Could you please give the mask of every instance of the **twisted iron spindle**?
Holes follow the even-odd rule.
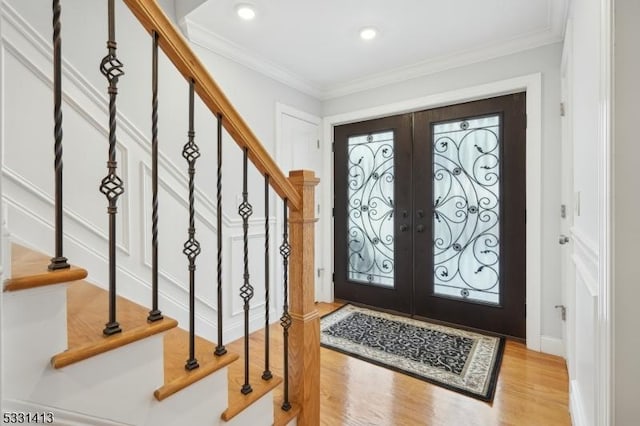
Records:
[[[217,341],[217,345],[214,353],[218,356],[224,355],[228,352],[223,344],[223,326],[222,303],[222,200],[222,122],[223,118],[221,114],[217,114],[217,119],[217,332],[218,336]]]
[[[48,266],[48,270],[55,270],[69,268],[70,266],[63,254],[63,182],[62,141],[63,137],[62,124],[62,110],[61,106],[62,102],[61,77],[61,11],[60,0],[53,0],[52,6],[53,12],[53,31],[54,101],[54,145],[55,195],[55,257],[51,258],[51,262]]]
[[[158,200],[158,40],[159,36],[157,32],[153,31],[152,36],[153,40],[152,45],[152,306],[147,319],[151,322],[157,321],[163,318],[161,311],[158,308]]]
[[[273,377],[269,368],[270,362],[270,345],[269,322],[270,296],[270,290],[269,275],[270,271],[269,266],[269,175],[265,175],[265,368],[262,377],[263,380],[269,380]]]
[[[288,341],[289,335],[289,329],[292,323],[292,320],[288,310],[288,273],[289,257],[291,253],[291,247],[288,240],[288,200],[284,198],[284,213],[283,224],[284,228],[283,235],[283,242],[280,248],[280,253],[283,258],[283,278],[284,296],[283,313],[280,319],[280,322],[283,329],[283,338],[284,346],[283,350],[284,362],[284,400],[281,408],[285,411],[291,410],[291,404],[289,400],[289,377],[288,373],[289,367]]]
[[[254,290],[250,283],[248,259],[248,220],[252,213],[252,206],[248,203],[247,180],[247,167],[248,149],[245,146],[243,160],[243,190],[242,194],[243,200],[238,209],[238,213],[243,219],[244,262],[244,282],[240,290],[240,294],[244,302],[244,383],[241,389],[241,393],[245,395],[251,393],[253,389],[249,383],[249,319],[250,301],[254,294]]]
[[[195,219],[194,196],[195,185],[194,181],[195,175],[195,165],[196,161],[200,156],[199,148],[195,143],[194,118],[194,81],[190,79],[189,86],[189,123],[188,140],[183,149],[182,156],[188,161],[189,185],[189,218],[188,239],[184,244],[183,253],[187,256],[189,263],[189,318],[189,358],[186,362],[185,369],[190,370],[197,369],[199,365],[195,356],[195,272],[196,268],[195,261],[201,250],[199,242],[195,238]]]
[[[122,180],[117,174],[116,147],[116,109],[117,85],[120,77],[124,75],[122,62],[116,56],[117,44],[115,40],[115,9],[114,0],[108,0],[108,39],[107,43],[108,53],[102,60],[100,66],[100,71],[106,78],[108,82],[109,106],[109,144],[107,168],[109,174],[101,181],[100,190],[106,197],[108,201],[109,229],[109,321],[103,331],[104,335],[112,335],[122,331],[116,319],[116,226],[117,200],[124,192],[124,186]]]

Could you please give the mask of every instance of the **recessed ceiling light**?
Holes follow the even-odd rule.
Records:
[[[376,29],[370,27],[366,28],[365,28],[360,31],[360,37],[364,40],[371,40],[376,37],[377,33]]]
[[[236,7],[236,11],[239,17],[245,20],[251,20],[255,18],[256,14],[255,10],[251,5],[245,4],[240,4]]]

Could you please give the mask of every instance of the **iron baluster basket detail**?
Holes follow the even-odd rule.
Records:
[[[269,189],[269,175],[265,175],[265,257],[265,367],[262,376],[262,380],[270,380],[273,376],[269,368],[270,362],[270,345],[269,322],[270,296],[270,286],[269,275],[270,271],[269,264]]]
[[[217,331],[218,335],[217,344],[214,354],[220,356],[226,354],[227,350],[223,344],[223,340],[222,285],[222,122],[223,118],[221,114],[217,114],[217,212],[217,301]]]
[[[286,411],[291,410],[291,404],[289,400],[289,377],[288,373],[289,361],[288,347],[289,329],[292,323],[292,320],[288,310],[288,272],[289,258],[291,254],[291,247],[288,240],[288,201],[285,197],[284,201],[283,236],[283,242],[279,249],[280,253],[283,258],[283,288],[284,294],[283,313],[280,319],[280,323],[283,329],[283,340],[284,346],[283,350],[284,362],[284,399],[281,408]]]
[[[189,321],[190,325],[189,332],[189,358],[186,362],[185,369],[192,370],[199,367],[198,361],[195,357],[195,274],[196,266],[195,262],[197,257],[201,252],[200,244],[195,238],[195,209],[194,204],[195,182],[195,164],[200,155],[199,147],[195,144],[194,117],[194,81],[190,79],[189,86],[189,121],[188,142],[184,145],[182,155],[188,163],[189,185],[189,219],[188,238],[183,247],[183,252],[187,257],[189,264]]]
[[[124,186],[122,180],[117,174],[116,147],[116,117],[117,113],[116,100],[118,91],[117,86],[120,77],[124,75],[123,65],[116,55],[117,44],[115,40],[115,9],[114,0],[108,0],[108,29],[109,37],[107,42],[108,54],[101,60],[100,70],[108,82],[109,106],[109,145],[107,166],[108,170],[107,176],[101,181],[100,190],[106,197],[108,201],[109,229],[109,321],[103,331],[104,335],[112,335],[122,331],[116,319],[116,226],[117,204],[118,199],[124,192]]]
[[[152,34],[152,306],[147,319],[152,322],[163,319],[162,314],[158,307],[158,274],[159,270],[158,259],[158,38],[160,38],[155,30]]]
[[[52,259],[48,267],[49,270],[55,270],[69,268],[70,266],[63,254],[63,165],[62,156],[63,152],[62,145],[63,136],[62,123],[63,119],[62,115],[61,50],[61,11],[60,0],[53,0],[52,6],[53,10],[53,31],[54,101],[54,150],[55,192],[55,255]]]
[[[244,259],[244,282],[240,289],[240,295],[244,303],[243,307],[244,311],[244,383],[241,389],[241,393],[246,394],[251,393],[253,390],[249,382],[249,319],[250,301],[253,297],[254,293],[254,289],[250,283],[249,267],[248,260],[248,222],[249,218],[252,214],[252,205],[248,202],[247,181],[247,169],[248,149],[245,146],[243,160],[243,190],[242,194],[243,200],[238,209],[238,213],[243,221],[243,237]]]

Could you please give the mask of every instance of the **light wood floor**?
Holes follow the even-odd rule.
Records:
[[[568,379],[564,359],[527,350],[523,343],[507,342],[493,403],[485,403],[387,369],[382,368],[321,347],[321,424],[329,426],[349,425],[412,426],[416,425],[451,426],[487,426],[498,425],[531,426],[571,425],[568,409]],[[271,371],[275,374],[282,376],[282,335],[280,326],[275,324],[270,327],[271,339]],[[251,364],[260,369],[263,365],[264,332],[258,332],[251,336]],[[322,316],[341,305],[337,304],[318,303],[318,309]],[[227,348],[242,355],[242,340],[227,344]],[[281,399],[281,387],[275,396]]]

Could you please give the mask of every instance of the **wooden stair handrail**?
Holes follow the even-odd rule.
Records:
[[[198,95],[214,115],[223,115],[223,126],[241,148],[248,147],[248,157],[261,173],[269,175],[271,186],[282,199],[288,199],[289,204],[295,209],[301,209],[301,196],[287,178],[216,83],[210,74],[190,47],[187,41],[169,19],[155,0],[124,0],[125,3],[149,33],[156,31],[159,36],[159,45],[168,58],[186,79],[195,81],[195,90]]]

